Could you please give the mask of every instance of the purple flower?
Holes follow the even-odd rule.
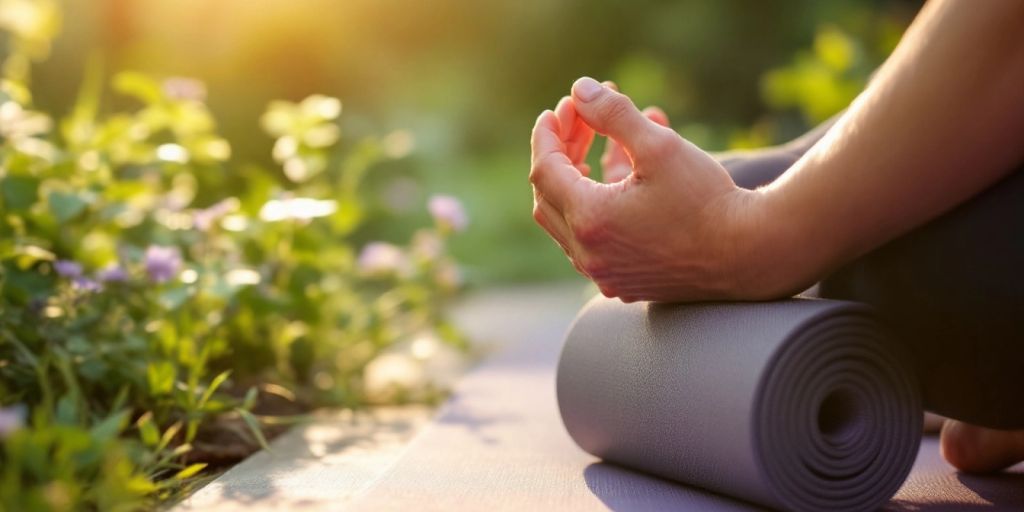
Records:
[[[161,246],[154,245],[147,247],[144,258],[144,267],[151,280],[157,283],[161,283],[166,282],[176,277],[181,270],[183,262],[180,251],[177,247]]]
[[[3,439],[23,427],[26,414],[26,408],[22,403],[7,407],[0,407],[0,439]]]
[[[428,209],[431,215],[438,224],[444,227],[457,231],[461,231],[465,229],[468,224],[468,218],[461,202],[455,197],[444,195],[435,195],[430,197],[428,204]]]
[[[75,289],[86,293],[97,292],[103,288],[98,281],[85,277],[80,276],[73,279],[72,283]]]
[[[127,271],[120,265],[115,263],[109,265],[97,272],[96,276],[99,281],[104,282],[122,282],[127,281],[129,277]]]
[[[364,247],[359,255],[357,264],[360,271],[369,274],[379,274],[395,272],[405,265],[405,260],[404,256],[399,248],[392,244],[384,242],[371,242]]]
[[[58,260],[52,265],[59,276],[70,278],[76,278],[82,276],[83,272],[83,266],[77,262],[70,260]]]

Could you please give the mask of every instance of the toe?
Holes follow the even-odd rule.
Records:
[[[998,471],[1024,460],[1024,431],[1009,431],[984,428],[953,420],[947,420],[942,427],[940,445],[942,455],[946,461],[961,471],[973,473],[984,473]]]

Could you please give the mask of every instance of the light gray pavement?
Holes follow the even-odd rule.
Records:
[[[258,453],[232,468],[175,507],[176,512],[207,510],[222,511],[341,510],[349,507],[354,498],[364,495],[381,476],[386,473],[405,452],[411,439],[429,424],[437,411],[429,407],[375,407],[365,411],[341,411],[321,413],[312,423],[296,427],[272,442],[271,450]],[[532,339],[557,345],[574,315],[587,298],[587,287],[581,282],[551,285],[517,287],[472,294],[454,310],[455,321],[483,353],[498,352],[522,339]]]

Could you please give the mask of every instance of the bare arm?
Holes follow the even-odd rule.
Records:
[[[787,295],[820,278],[842,264],[938,216],[998,181],[1024,159],[1024,3],[1014,0],[934,0],[925,7],[891,57],[836,125],[777,181],[755,192],[737,187],[719,161],[643,115],[626,96],[586,78],[574,84],[571,103],[541,115],[533,134],[534,217],[557,240],[580,272],[595,281],[606,295],[632,300],[763,299]],[[634,169],[625,179],[602,184],[589,179],[583,161],[594,131],[608,136],[621,146]]]
[[[803,284],[956,206],[991,185],[1024,160],[1024,3],[1012,0],[985,1],[943,0],[929,2],[874,80],[827,135],[775,183],[761,190],[765,211],[765,234],[779,244],[806,249],[785,254],[797,274],[785,279]]]

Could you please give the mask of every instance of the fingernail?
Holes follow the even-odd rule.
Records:
[[[595,99],[603,92],[604,88],[602,85],[595,80],[589,77],[582,77],[575,82],[572,88],[573,93],[575,97],[584,102],[589,102]]]

